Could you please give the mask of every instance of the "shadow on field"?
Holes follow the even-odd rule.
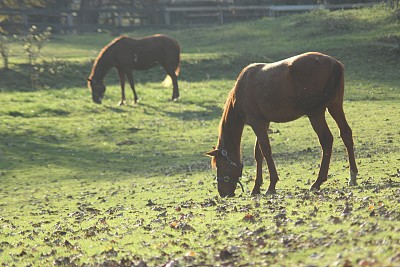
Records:
[[[37,87],[32,87],[30,75],[30,66],[26,64],[20,64],[8,70],[0,69],[0,75],[2,78],[0,81],[0,91],[35,91],[39,89],[60,89],[74,87],[87,87],[87,78],[89,77],[92,67],[92,62],[87,62],[52,61],[39,64],[36,67],[41,70],[37,74]],[[190,60],[181,62],[181,72],[179,78],[182,81],[192,82],[205,81],[213,79],[235,79],[243,67],[244,67],[252,61],[247,58],[230,57],[222,59],[207,59],[194,61]],[[136,83],[153,82],[162,82],[166,75],[163,69],[159,66],[145,71],[133,71],[134,79]],[[105,78],[105,86],[116,85],[120,84],[116,71],[111,70]],[[130,90],[129,85],[126,90]]]
[[[202,108],[204,110],[198,111],[193,111],[183,110],[178,112],[170,111],[160,110],[160,108],[154,105],[148,103],[140,103],[140,106],[157,111],[157,112],[161,112],[170,117],[177,118],[184,121],[199,120],[212,120],[221,116],[222,110],[220,106],[210,104],[202,102],[197,102],[195,103],[191,101],[179,100],[181,104],[193,104],[197,106]]]
[[[29,71],[28,69],[24,70],[20,69],[15,70],[11,69],[0,69],[0,92],[3,91],[28,91],[32,90],[31,84],[30,81]]]
[[[199,160],[203,159],[202,152],[198,152],[188,149],[181,151],[179,157],[174,154],[168,154],[172,150],[158,151],[150,146],[148,140],[135,138],[119,142],[115,141],[115,148],[105,150],[98,146],[83,145],[81,144],[74,146],[72,138],[61,138],[56,135],[39,136],[35,135],[28,136],[24,134],[12,134],[3,133],[0,129],[0,153],[1,157],[0,168],[5,173],[17,170],[33,170],[32,175],[37,177],[42,175],[46,177],[50,176],[52,171],[65,169],[65,179],[72,179],[71,173],[79,173],[81,178],[100,178],[109,179],[111,178],[103,173],[122,173],[138,175],[146,177],[163,174],[175,174],[187,172],[189,164],[192,170],[203,170],[208,168],[208,160],[206,159],[200,163]],[[170,147],[170,140],[162,140],[158,139],[157,148],[166,148]],[[50,173],[35,173],[36,167],[40,168],[44,167],[48,168]],[[135,133],[141,130],[137,128],[131,128],[127,131]],[[131,149],[123,148],[127,144]]]
[[[88,77],[91,70],[91,64],[85,63],[62,61],[54,61],[50,62],[45,62],[35,66],[38,71],[34,72],[36,83],[35,87],[31,84],[31,66],[27,64],[21,64],[11,67],[14,69],[8,70],[0,69],[0,75],[2,78],[0,81],[0,91],[11,92],[16,91],[14,92],[36,91],[39,89],[58,89],[74,87],[86,87]]]
[[[2,154],[2,160],[0,166],[3,171],[9,171],[21,169],[28,169],[35,170],[35,166],[38,167],[48,166],[49,168],[64,169],[85,174],[86,177],[99,176],[101,173],[120,172],[137,174],[146,176],[151,175],[158,175],[164,172],[177,174],[187,171],[189,164],[192,171],[200,170],[202,171],[209,168],[209,160],[203,156],[204,151],[195,151],[192,149],[183,149],[179,151],[179,156],[176,155],[171,147],[171,140],[167,139],[157,139],[156,147],[153,147],[154,141],[142,137],[134,136],[128,140],[120,142],[115,141],[115,147],[112,151],[103,149],[89,145],[75,145],[73,137],[61,138],[56,135],[48,135],[42,136],[22,134],[13,134],[5,133],[0,129],[0,151]],[[298,151],[291,154],[285,154],[285,160],[295,160],[299,158]],[[130,128],[129,131],[133,134],[141,130],[137,128]],[[129,149],[120,147],[124,145],[129,145]],[[40,177],[40,173],[36,174],[32,173]]]

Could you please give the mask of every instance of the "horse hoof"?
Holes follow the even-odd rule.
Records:
[[[348,186],[356,186],[358,185],[356,179],[357,181],[357,175],[358,171],[352,171],[351,169],[350,174],[350,178],[348,182]]]
[[[271,189],[267,190],[266,195],[267,196],[272,196],[276,194],[276,190],[269,190]]]
[[[125,103],[125,101],[122,101],[122,100],[118,102],[118,106],[123,106]]]
[[[348,186],[356,186],[359,184],[355,181],[357,180],[349,180],[348,182]]]
[[[253,189],[251,195],[254,196],[261,194],[260,189],[254,190],[256,189]]]
[[[316,192],[320,190],[320,186],[312,185],[310,189],[311,192]]]

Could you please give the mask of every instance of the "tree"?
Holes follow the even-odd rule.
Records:
[[[97,24],[98,22],[98,12],[99,11],[95,10],[100,8],[102,4],[102,0],[81,0],[80,6],[81,16],[81,22],[84,24]]]
[[[9,41],[8,37],[4,35],[1,34],[0,37],[0,54],[3,59],[4,70],[5,69],[9,69],[9,59],[11,52]]]

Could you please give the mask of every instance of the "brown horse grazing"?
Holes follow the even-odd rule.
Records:
[[[233,196],[242,173],[241,152],[240,146],[243,129],[245,124],[249,125],[257,136],[254,151],[257,169],[255,184],[251,194],[259,194],[263,180],[262,175],[262,163],[264,157],[268,166],[270,177],[270,184],[266,194],[275,194],[275,187],[278,180],[278,174],[272,156],[268,134],[269,122],[286,122],[295,120],[305,115],[308,117],[314,130],[317,134],[323,151],[321,167],[316,181],[310,189],[319,190],[322,183],[326,181],[331,157],[333,138],[325,119],[325,110],[327,109],[336,122],[340,130],[340,135],[346,147],[350,164],[350,176],[349,185],[357,185],[356,178],[358,172],[355,160],[352,135],[352,131],[346,120],[343,108],[344,84],[344,68],[340,62],[329,56],[318,53],[305,53],[279,62],[268,64],[254,63],[243,69],[227,99],[219,128],[218,146],[206,154],[212,157],[212,166],[217,168],[218,191],[221,197]]]
[[[122,96],[119,105],[125,104],[125,76],[127,77],[134,95],[134,104],[138,99],[134,86],[132,70],[144,70],[149,69],[159,64],[161,65],[172,80],[173,88],[172,100],[176,100],[179,96],[179,92],[177,79],[180,69],[180,47],[178,42],[174,39],[164,35],[157,35],[147,37],[140,39],[134,39],[124,36],[118,37],[102,49],[95,61],[88,82],[88,86],[91,90],[92,94],[92,98],[94,102],[100,104],[103,98],[106,88],[103,82],[104,78],[111,68],[115,67],[119,75],[122,93]]]

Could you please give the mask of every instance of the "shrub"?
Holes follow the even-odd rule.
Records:
[[[49,27],[44,31],[40,33],[37,27],[33,25],[29,30],[28,34],[23,38],[24,44],[24,49],[28,57],[30,67],[31,71],[30,75],[31,77],[31,86],[35,89],[37,86],[40,69],[37,66],[37,61],[40,56],[41,51],[43,47],[48,41],[51,35],[51,27]]]

